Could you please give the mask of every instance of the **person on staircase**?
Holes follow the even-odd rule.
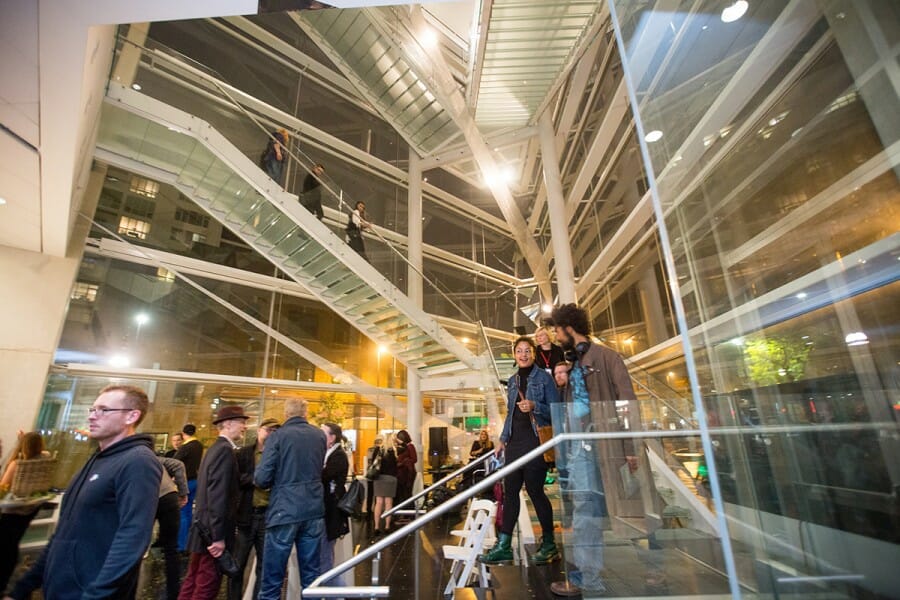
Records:
[[[535,366],[536,345],[530,337],[520,337],[512,344],[518,371],[508,382],[508,412],[495,453],[505,452],[505,462],[509,464],[540,445],[537,427],[551,424],[551,404],[559,401],[555,382],[545,371]],[[541,544],[538,552],[531,556],[531,562],[536,565],[547,564],[559,560],[560,556],[555,540],[552,506],[544,490],[547,467],[543,456],[537,456],[524,466],[508,474],[504,479],[503,518],[496,545],[489,551],[478,558],[481,563],[490,565],[511,563],[513,559],[511,543],[513,531],[518,520],[520,509],[519,496],[523,483],[537,514],[542,529]]]
[[[325,171],[324,167],[321,163],[317,163],[313,167],[311,171],[304,179],[301,192],[301,204],[308,210],[314,214],[320,221],[324,221],[324,213],[322,205],[322,197],[321,178]]]
[[[283,187],[284,165],[286,161],[286,153],[285,148],[288,142],[289,136],[285,129],[278,129],[270,134],[268,142],[261,159],[261,165],[271,179]]]
[[[362,233],[365,230],[371,229],[371,225],[367,219],[365,202],[359,201],[350,216],[346,228],[347,242],[351,248],[368,261],[365,248],[365,244]]]

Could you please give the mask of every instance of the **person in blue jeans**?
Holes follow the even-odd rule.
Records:
[[[603,521],[611,507],[607,491],[615,498],[616,490],[612,485],[604,485],[604,475],[610,481],[612,464],[619,471],[618,457],[625,459],[629,467],[638,465],[632,441],[597,441],[590,443],[576,440],[564,444],[561,468],[568,472],[562,493],[570,495],[573,507],[572,521],[572,561],[576,568],[568,573],[567,581],[551,583],[551,590],[555,595],[564,596],[603,594],[606,589],[601,574],[603,563]],[[591,341],[590,321],[585,310],[573,303],[555,307],[551,315],[557,340],[574,359],[565,388],[565,419],[554,419],[555,426],[563,425],[570,432],[619,431],[616,415],[616,401],[636,401],[628,370],[621,356],[611,350]],[[638,411],[633,411],[634,418],[639,418]]]
[[[308,405],[305,399],[292,399],[285,402],[285,423],[268,438],[254,477],[256,487],[271,490],[266,519],[266,531],[263,557],[262,582],[258,599],[263,600],[280,600],[282,587],[292,547],[296,546],[299,566],[301,588],[308,587],[320,574],[320,548],[325,532],[324,488],[322,474],[326,453],[326,436],[320,429],[310,424],[307,419]]]
[[[197,488],[197,477],[204,450],[202,443],[194,437],[196,433],[196,426],[189,423],[183,427],[182,433],[183,441],[173,458],[184,463],[189,492],[187,502],[181,509],[177,548],[179,552],[183,552],[187,549],[188,536],[193,517],[193,509]]]
[[[278,184],[283,186],[283,181],[284,167],[286,156],[285,148],[288,142],[289,135],[285,129],[279,129],[270,134],[270,138],[263,154],[261,162],[264,169],[269,177]]]

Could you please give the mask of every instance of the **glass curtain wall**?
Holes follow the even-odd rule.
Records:
[[[645,3],[611,1],[650,183],[675,305],[685,349],[686,364],[663,367],[675,376],[691,379],[712,454],[704,457],[728,532],[733,563],[729,570],[746,592],[807,595],[829,593],[844,597],[896,597],[900,582],[895,565],[900,564],[900,435],[897,422],[900,411],[900,325],[896,308],[900,298],[900,192],[898,162],[900,116],[900,6],[889,2],[674,2],[664,11]]]

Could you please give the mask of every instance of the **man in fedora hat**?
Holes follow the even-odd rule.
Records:
[[[191,553],[188,571],[180,591],[179,600],[211,600],[217,597],[222,577],[214,561],[227,549],[233,549],[236,519],[240,492],[238,463],[235,455],[236,443],[241,439],[246,429],[247,416],[241,406],[228,405],[219,409],[213,421],[220,435],[205,454],[199,467],[194,519],[208,529],[213,543],[206,545],[196,526],[192,526],[188,541],[188,549]]]

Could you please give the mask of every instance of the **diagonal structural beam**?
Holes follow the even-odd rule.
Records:
[[[471,149],[472,155],[487,180],[488,186],[511,230],[512,235],[535,278],[545,299],[552,300],[549,269],[508,187],[499,176],[500,167],[467,108],[465,100],[443,59],[439,53],[428,54],[413,37],[404,48],[404,54],[421,82],[426,84],[462,132]],[[425,24],[420,5],[410,6],[411,24],[414,30],[423,31]],[[373,12],[369,13],[376,24],[378,18]]]

